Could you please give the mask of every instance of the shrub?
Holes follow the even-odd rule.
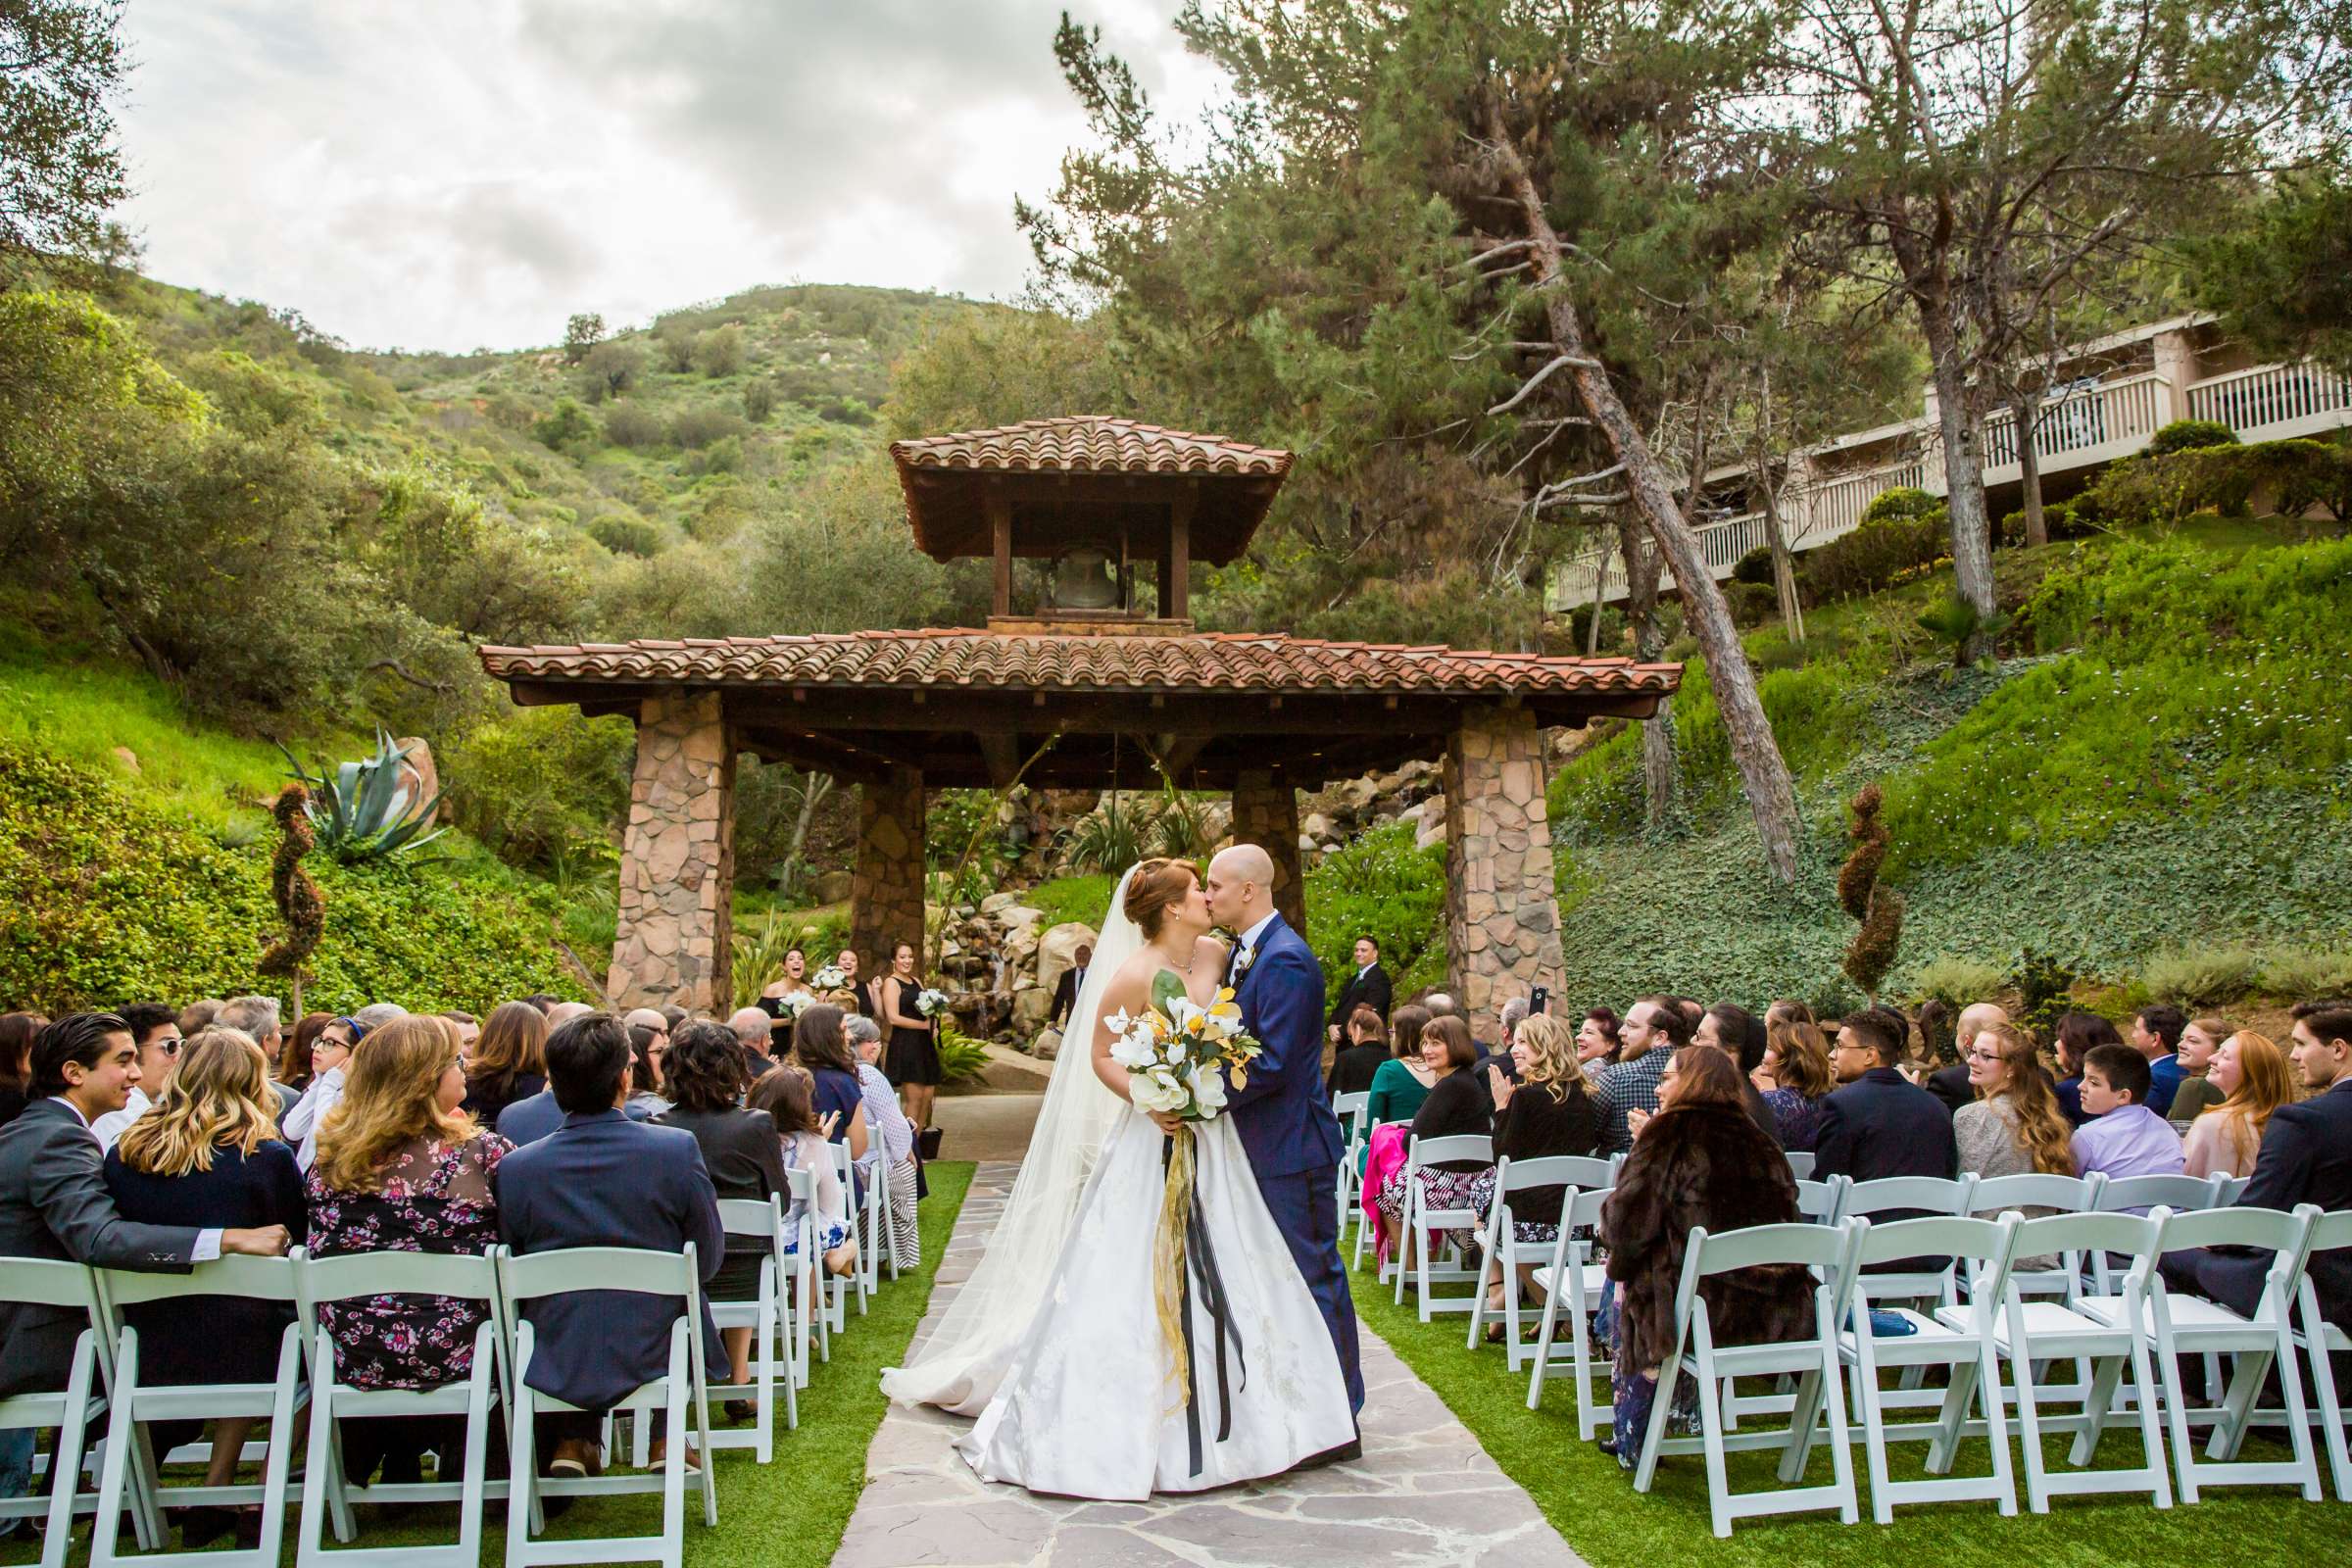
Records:
[[[743,398],[743,410],[746,418],[756,424],[764,422],[772,414],[775,402],[775,392],[772,384],[765,380],[754,380],[745,387]]]
[[[741,372],[746,361],[745,333],[740,324],[730,323],[704,333],[696,342],[694,356],[696,364],[711,378],[721,378]]]
[[[2017,1022],[2031,1029],[2045,1042],[2051,1038],[2058,1015],[2071,1007],[2071,993],[2079,977],[2074,971],[2049,954],[2028,950],[2022,955],[2015,980],[2023,1004]]]
[[[1446,975],[1443,918],[1446,893],[1445,853],[1441,846],[1415,849],[1413,828],[1402,822],[1373,831],[1331,855],[1305,876],[1304,896],[1310,943],[1334,991],[1353,968],[1352,948],[1357,937],[1368,934],[1381,944],[1384,966],[1392,973],[1399,996],[1443,982]],[[1552,923],[1556,911],[1548,907],[1529,911],[1527,918]]]
[[[598,858],[608,852],[615,829],[627,810],[634,751],[633,727],[625,717],[585,718],[575,708],[525,708],[473,726],[442,749],[441,765],[450,809],[458,826],[513,863],[551,866],[565,859]]]
[[[532,438],[552,450],[562,450],[579,444],[592,444],[599,438],[595,422],[581,406],[572,398],[562,398],[552,413],[536,421],[531,428]]]
[[[2232,946],[2186,946],[2152,956],[2142,970],[2141,981],[2150,998],[2191,1005],[2225,1003],[2243,996],[2254,987],[2260,972],[2260,961],[2251,948]]]
[[[739,437],[749,432],[749,425],[741,416],[720,408],[706,406],[683,411],[672,419],[670,430],[671,438],[678,446],[698,451],[729,437]]]
[[[2352,993],[2352,947],[2280,947],[2264,952],[2260,959],[2259,981],[2262,989],[2274,995],[2296,1000],[2313,1000]]]
[[[2084,537],[2099,531],[2094,524],[2082,514],[2072,501],[2045,502],[2043,509],[2045,532],[2049,541],[2054,542]],[[2022,509],[2005,514],[1998,525],[1998,542],[2005,547],[2022,547],[2026,542],[2025,514]]]
[[[1887,521],[1914,520],[1932,515],[1940,516],[1945,510],[1943,501],[1917,487],[1896,486],[1881,493],[1867,505],[1859,521],[1862,525]]]
[[[1946,515],[1939,502],[1927,512],[1911,511],[1907,505],[1881,514],[1880,504],[1898,494],[1919,495],[1924,493],[1890,491],[1877,499],[1856,530],[1799,558],[1802,578],[1817,599],[1842,599],[1876,593],[1890,585],[1900,572],[1934,564],[1948,548]]]
[[[950,1083],[976,1081],[982,1077],[989,1059],[985,1043],[964,1034],[953,1021],[943,1018],[939,1031],[938,1050],[943,1081]]]
[[[599,515],[588,524],[587,530],[591,537],[613,553],[645,558],[656,555],[662,547],[664,536],[660,527],[647,519],[626,514],[607,513]]]
[[[2162,456],[2188,450],[2238,445],[2240,440],[2228,424],[2213,420],[2185,418],[2173,421],[2163,426],[2153,434],[2145,451],[2150,456]]]
[[[1734,582],[1771,587],[1774,581],[1771,549],[1767,546],[1760,546],[1744,554],[1735,565],[1731,576]]]
[[[732,473],[741,468],[743,458],[743,445],[741,436],[730,434],[709,444],[690,465],[702,473],[710,474]]]
[[[1779,611],[1779,600],[1776,590],[1768,584],[1734,581],[1725,585],[1728,601],[1736,625],[1741,628],[1752,628],[1772,620]]]
[[[2202,447],[2163,454],[2147,453],[2113,464],[2084,493],[2081,505],[2108,524],[2121,526],[2171,525],[2197,512],[2210,510],[2225,515],[2244,515],[2258,494],[2281,515],[2300,516],[2316,508],[2337,522],[2352,520],[2352,447],[2340,442],[2294,440],[2240,446]]]
[[[633,403],[621,403],[608,410],[603,416],[605,439],[612,444],[630,450],[660,445],[665,438],[665,427],[659,416]]]
[[[2006,976],[1997,964],[1947,955],[1921,966],[1914,979],[1913,990],[1921,1000],[1937,1000],[1956,1009],[1990,999],[2001,990]]]

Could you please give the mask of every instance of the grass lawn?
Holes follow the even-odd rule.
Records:
[[[1703,1461],[1699,1456],[1662,1458],[1651,1493],[1638,1495],[1614,1459],[1575,1437],[1573,1385],[1552,1379],[1539,1413],[1526,1409],[1527,1372],[1507,1373],[1500,1346],[1465,1349],[1466,1318],[1456,1313],[1419,1324],[1410,1293],[1399,1308],[1366,1266],[1353,1280],[1358,1312],[1468,1426],[1505,1472],[1524,1488],[1566,1542],[1597,1568],[1654,1568],[1688,1559],[1750,1568],[1830,1565],[1834,1568],[1939,1568],[2003,1561],[2072,1568],[2169,1568],[2190,1561],[2251,1566],[2341,1560],[2352,1511],[2332,1498],[2312,1504],[2280,1487],[2209,1490],[2200,1503],[2161,1512],[2126,1494],[2054,1500],[2048,1516],[2027,1513],[2020,1474],[2020,1513],[2007,1519],[1984,1501],[1899,1506],[1887,1528],[1870,1524],[1867,1474],[1858,1430],[1852,1450],[1862,1522],[1841,1526],[1834,1512],[1737,1521],[1732,1539],[1719,1542],[1711,1535]],[[1778,1451],[1730,1454],[1732,1485],[1742,1492],[1770,1485]],[[2110,1430],[2099,1448],[2102,1463],[2127,1464],[2138,1451],[2132,1432]],[[1922,1477],[1925,1444],[1901,1444],[1893,1451],[1895,1479]],[[1964,1445],[1952,1474],[1980,1474],[1988,1466],[1982,1442]],[[1826,1449],[1817,1446],[1806,1482],[1821,1485],[1831,1478]],[[2047,1446],[2052,1473],[2065,1469],[2062,1439]]]
[[[893,1283],[886,1280],[861,1320],[852,1310],[847,1333],[834,1336],[832,1360],[813,1362],[809,1387],[801,1393],[799,1429],[785,1432],[779,1406],[775,1455],[769,1467],[758,1466],[748,1449],[720,1454],[715,1472],[721,1523],[714,1531],[702,1526],[695,1488],[687,1488],[686,1562],[697,1568],[819,1568],[833,1557],[863,1488],[866,1452],[887,1406],[878,1387],[879,1370],[900,1361],[926,1307],[933,1278],[972,1175],[971,1163],[928,1165],[929,1197],[921,1203],[922,1267]],[[582,1499],[548,1532],[556,1539],[659,1530],[658,1495]],[[360,1545],[439,1543],[455,1539],[455,1505],[440,1505],[414,1526],[372,1523],[362,1508]],[[504,1503],[493,1502],[483,1540],[482,1562],[494,1565],[505,1561]],[[0,1545],[0,1565],[37,1561],[38,1542],[13,1541]],[[293,1563],[298,1516],[289,1512],[282,1563]],[[77,1529],[72,1563],[88,1561],[85,1527]]]

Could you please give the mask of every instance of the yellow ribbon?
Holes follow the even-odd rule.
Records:
[[[1187,1266],[1187,1250],[1195,1161],[1194,1135],[1190,1126],[1181,1124],[1172,1138],[1164,1184],[1159,1226],[1154,1245],[1154,1279],[1156,1315],[1172,1359],[1177,1401],[1170,1409],[1181,1408],[1190,1402],[1189,1365],[1185,1347],[1183,1287]]]

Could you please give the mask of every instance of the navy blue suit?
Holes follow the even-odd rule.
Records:
[[[2288,1211],[2307,1201],[2329,1211],[2352,1208],[2352,1079],[2308,1100],[2281,1105],[2272,1114],[2238,1205]],[[2248,1316],[2255,1312],[2274,1254],[2267,1249],[2235,1248],[2226,1250],[2192,1250],[2165,1254],[2164,1269],[2168,1285],[2186,1289]],[[2307,1269],[2324,1318],[2352,1331],[2352,1251],[2336,1250],[2313,1253]]]
[[[1228,1112],[1252,1166],[1256,1182],[1329,1328],[1345,1374],[1352,1407],[1359,1411],[1364,1401],[1354,1310],[1339,1252],[1336,1184],[1344,1141],[1325,1095],[1321,1065],[1325,986],[1321,968],[1304,941],[1277,914],[1260,933],[1250,965],[1234,983],[1245,1028],[1263,1048],[1243,1088],[1231,1093]]]
[[[599,1246],[675,1252],[695,1243],[700,1276],[706,1285],[724,1262],[725,1239],[712,1185],[693,1134],[634,1121],[616,1109],[567,1116],[557,1133],[508,1153],[494,1175],[501,1239],[518,1254]],[[525,1380],[530,1387],[586,1410],[600,1411],[667,1371],[671,1328],[680,1313],[674,1299],[622,1292],[587,1291],[526,1302],[522,1316],[533,1325],[535,1346]],[[702,1312],[706,1364],[723,1374],[726,1353],[706,1302]]]
[[[1958,1153],[1952,1112],[1934,1095],[1909,1083],[1893,1067],[1876,1066],[1822,1100],[1815,1149],[1815,1179],[1843,1174],[1857,1183],[1902,1175],[1950,1179],[1957,1175]]]

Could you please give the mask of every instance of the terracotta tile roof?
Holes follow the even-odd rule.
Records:
[[[1294,461],[1290,453],[1106,416],[1082,415],[1028,421],[1002,427],[893,442],[890,452],[902,468],[956,468],[1017,472],[1168,473],[1282,476]]]
[[[1576,695],[1601,697],[1667,695],[1679,688],[1680,664],[1328,641],[1254,633],[1151,636],[1021,635],[962,629],[523,647],[480,649],[483,665],[497,679],[547,684],[695,684],[857,687],[1004,687],[1048,691],[1148,690],[1152,691],[1364,692],[1446,696]]]

